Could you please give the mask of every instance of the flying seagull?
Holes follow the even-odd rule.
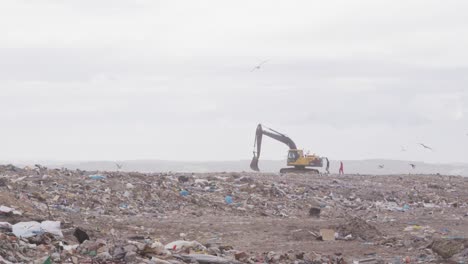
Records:
[[[120,170],[123,166],[123,164],[115,163],[116,167]]]
[[[251,72],[256,71],[254,70],[259,70],[262,66],[264,64],[269,60],[265,60],[263,61],[252,69]]]
[[[414,170],[416,166],[415,164],[414,164],[409,164]]]
[[[384,165],[379,165],[378,167],[381,169],[385,168],[384,167]]]
[[[434,150],[432,148],[422,143],[418,143],[423,147],[427,149],[432,150]]]

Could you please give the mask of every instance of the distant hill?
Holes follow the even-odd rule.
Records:
[[[434,164],[412,161],[373,159],[368,160],[343,160],[345,173],[356,174],[374,174],[378,175],[393,174],[434,174],[438,173],[448,175],[457,175],[468,176],[468,163],[438,164]],[[127,171],[154,172],[174,171],[183,172],[211,172],[232,171],[236,172],[249,171],[250,160],[226,161],[207,161],[203,162],[183,161],[145,160],[130,160],[128,161],[118,161],[118,163],[123,165],[122,170]],[[117,170],[116,162],[110,161],[53,162],[52,161],[40,162],[47,167],[59,168],[63,167],[71,169],[94,170]],[[278,172],[280,168],[285,167],[285,161],[275,160],[261,160],[259,164],[260,169],[265,172]],[[330,169],[330,173],[338,173],[339,161],[331,160]],[[34,164],[32,163],[22,163],[17,165],[22,166]],[[415,170],[410,166],[410,162],[416,165]],[[380,169],[379,165],[385,165]]]

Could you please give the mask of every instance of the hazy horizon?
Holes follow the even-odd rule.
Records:
[[[196,172],[200,173],[209,172],[253,172],[249,167],[250,160],[214,161],[185,161],[175,160],[171,161],[161,160],[129,160],[127,161],[61,161],[24,162],[12,163],[17,166],[33,166],[38,163],[49,168],[58,168],[77,169],[89,171],[124,171],[131,172],[135,171],[144,173],[157,172]],[[468,176],[468,163],[429,163],[414,161],[372,159],[367,160],[343,160],[346,174],[352,174],[393,175],[406,174],[431,174],[454,175]],[[260,160],[259,165],[261,172],[278,173],[281,168],[286,167],[286,160]],[[330,160],[330,173],[338,173],[339,164],[339,160]],[[318,168],[320,172],[325,172],[325,168]],[[414,164],[416,168],[412,168],[410,164]],[[117,167],[117,162],[121,167]]]
[[[200,160],[194,159],[190,160],[150,159],[135,159],[113,160],[108,159],[84,160],[74,160],[72,159],[68,160],[64,159],[50,160],[35,159],[25,160],[0,160],[0,163],[7,164],[9,163],[14,164],[21,164],[37,162],[38,165],[44,163],[48,164],[55,163],[66,163],[73,162],[71,163],[82,162],[110,162],[114,163],[125,162],[151,162],[155,161],[170,162],[191,162],[195,163],[216,162],[241,162],[243,161],[250,162],[251,158],[246,158],[244,159],[237,159],[215,160]],[[410,162],[414,162],[432,164],[468,164],[468,162],[428,162],[421,160],[390,159],[379,158],[357,159],[337,159],[329,157],[328,156],[329,160],[338,161],[387,161]],[[286,159],[260,159],[260,162],[263,161],[286,162]]]

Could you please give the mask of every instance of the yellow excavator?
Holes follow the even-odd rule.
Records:
[[[287,166],[291,166],[293,167],[282,168],[279,173],[311,173],[318,174],[320,170],[308,168],[309,167],[323,167],[323,158],[316,155],[305,155],[302,149],[297,149],[296,145],[291,138],[281,133],[270,128],[263,129],[262,125],[258,124],[255,135],[253,158],[250,165],[250,168],[255,171],[260,171],[258,164],[261,151],[262,137],[264,135],[286,144],[289,148],[287,159]]]

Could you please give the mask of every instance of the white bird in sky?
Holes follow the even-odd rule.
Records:
[[[265,60],[263,61],[252,69],[251,72],[256,71],[254,70],[259,70],[262,66],[264,64],[269,60]]]

